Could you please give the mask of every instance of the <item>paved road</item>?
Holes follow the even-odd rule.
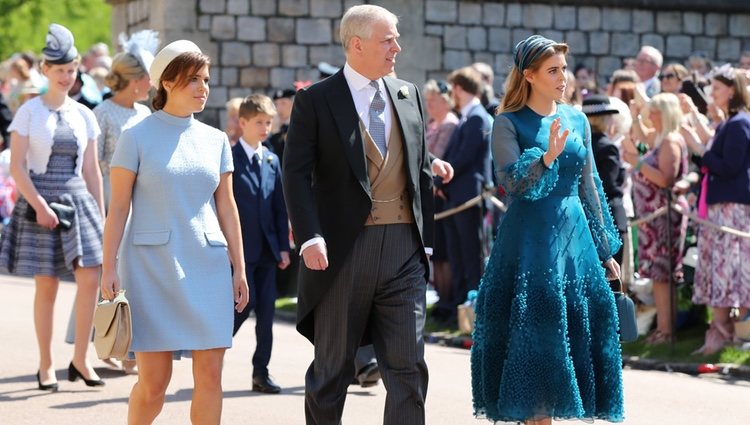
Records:
[[[38,364],[32,318],[33,282],[0,275],[0,425],[40,424],[51,425],[126,424],[127,396],[136,377],[120,375],[103,367],[96,370],[108,381],[105,389],[91,390],[79,381],[75,383],[64,381],[73,347],[62,342],[75,290],[73,283],[61,284],[57,302],[54,350],[61,390],[54,394],[37,391],[34,375]],[[627,425],[700,425],[704,424],[745,425],[750,422],[750,381],[722,381],[714,377],[691,377],[687,375],[625,370]],[[269,424],[290,425],[303,424],[303,376],[312,356],[312,346],[288,324],[278,322],[275,327],[275,345],[270,369],[277,382],[285,388],[281,395],[259,395],[249,391],[251,370],[250,359],[253,342],[252,323],[248,323],[241,330],[232,349],[227,352],[224,373],[224,424]],[[486,424],[472,419],[469,374],[469,351],[428,344],[426,354],[431,374],[427,410],[427,424],[434,425]],[[189,402],[191,394],[191,362],[183,360],[175,363],[173,379],[168,390],[167,402],[157,424],[189,424]],[[343,423],[350,425],[382,424],[383,385],[368,389],[350,387]]]

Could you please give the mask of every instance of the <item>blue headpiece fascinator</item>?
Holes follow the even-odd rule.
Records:
[[[514,62],[519,71],[522,72],[531,64],[548,48],[557,43],[540,35],[533,35],[521,41],[515,46],[514,53]]]

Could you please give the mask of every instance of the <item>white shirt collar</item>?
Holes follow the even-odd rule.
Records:
[[[462,107],[460,112],[461,114],[461,121],[465,121],[467,118],[468,114],[472,108],[476,105],[481,104],[481,102],[478,97],[474,97],[471,101]]]
[[[239,141],[249,160],[251,160],[253,155],[257,155],[259,162],[262,158],[262,153],[263,147],[262,143],[259,144],[257,150],[250,146],[241,136]]]
[[[346,80],[352,92],[358,92],[365,88],[369,87],[372,89],[370,85],[371,80],[359,73],[350,66],[347,61],[347,63],[345,63],[343,72]],[[382,94],[385,88],[382,78],[380,78],[375,81],[377,81]]]

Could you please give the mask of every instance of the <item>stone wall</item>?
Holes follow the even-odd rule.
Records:
[[[631,0],[643,7],[637,8],[613,7],[606,4],[627,4],[628,1],[588,0],[570,4],[540,0],[538,4],[513,1],[402,0],[370,1],[385,7],[400,16],[399,28],[403,50],[398,58],[396,70],[400,77],[420,83],[429,78],[442,78],[452,69],[478,61],[492,64],[497,74],[495,86],[499,88],[512,63],[511,52],[516,42],[534,33],[567,42],[571,48],[570,66],[582,62],[595,69],[601,83],[621,64],[623,58],[634,56],[642,44],[654,45],[665,53],[665,62],[674,60],[683,62],[692,51],[704,51],[714,60],[736,62],[742,51],[750,49],[750,8],[728,0],[715,0],[722,12],[675,10],[691,1],[665,0],[659,5],[672,5],[667,8],[649,8],[647,0]],[[228,98],[247,95],[252,91],[268,92],[273,88],[290,87],[295,80],[316,80],[319,75],[316,65],[323,61],[339,66],[344,64],[344,55],[337,36],[340,17],[347,8],[364,1],[340,0],[109,0],[113,5],[113,40],[121,31],[129,32],[148,27],[161,32],[163,43],[184,37],[193,40],[213,59],[212,90],[206,110],[200,119],[218,126],[223,121],[221,111]],[[739,5],[732,11],[732,3]]]

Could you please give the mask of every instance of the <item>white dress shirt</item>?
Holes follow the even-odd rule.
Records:
[[[473,97],[471,101],[462,107],[460,111],[461,115],[460,121],[459,122],[460,124],[465,122],[470,111],[475,105],[477,105],[481,104],[481,102],[479,98],[475,97]]]
[[[262,143],[259,143],[257,150],[251,146],[240,136],[239,141],[249,160],[252,161],[253,154],[258,157],[259,165],[262,158],[262,153],[263,147]]]

